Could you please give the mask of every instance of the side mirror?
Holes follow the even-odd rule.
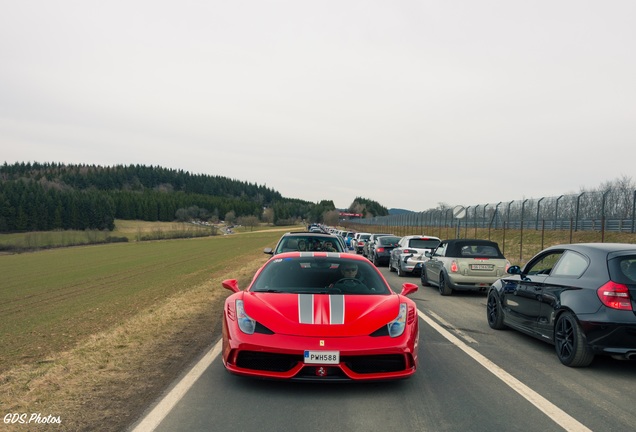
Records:
[[[273,255],[273,251],[272,248],[268,248],[270,247],[266,248],[265,248],[263,252],[266,254],[268,254]]]
[[[507,273],[515,275],[519,275],[522,274],[522,270],[521,270],[520,266],[514,265],[515,266],[510,266],[507,271]]]
[[[418,289],[418,285],[411,283],[404,283],[402,286],[402,290],[400,294],[404,296],[407,296],[417,291]]]
[[[433,253],[429,251],[427,251],[426,250],[425,255],[427,258],[431,258],[433,255]]]
[[[238,281],[235,279],[230,279],[222,281],[222,286],[227,289],[235,293],[240,292],[240,290],[238,286]]]

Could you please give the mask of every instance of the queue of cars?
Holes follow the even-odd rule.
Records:
[[[304,361],[298,356],[280,362],[291,365],[287,371],[244,371],[259,362],[269,363],[270,357],[260,359],[269,348],[261,347],[238,367],[240,346],[232,348],[229,333],[227,369],[238,374],[285,378],[309,379],[306,374],[314,373],[318,378],[359,380],[404,378],[413,374],[417,365],[417,353],[410,340],[417,331],[411,320],[417,321],[415,304],[405,297],[417,290],[417,285],[404,283],[400,295],[393,292],[377,268],[387,263],[390,271],[397,271],[399,276],[419,275],[422,286],[433,286],[445,297],[457,291],[486,292],[486,320],[491,329],[513,329],[554,345],[559,361],[566,366],[581,367],[590,365],[596,355],[609,355],[617,358],[636,360],[636,245],[614,243],[568,244],[549,247],[536,254],[524,267],[514,266],[505,258],[496,242],[482,239],[442,239],[425,235],[398,236],[382,233],[302,233],[284,234],[275,248],[264,251],[280,257],[276,262],[299,260],[299,268],[315,269],[314,282],[300,283],[297,294],[310,295],[313,309],[317,301],[325,307],[308,315],[321,320],[346,304],[349,311],[373,310],[366,319],[360,315],[355,332],[356,338],[387,336],[376,329],[362,337],[357,326],[370,319],[374,324],[364,328],[370,331],[383,321],[390,335],[393,325],[409,327],[407,341],[400,341],[401,357],[387,347],[398,340],[386,339],[381,356],[382,360],[368,358],[368,346],[363,342],[361,352],[346,351],[346,344],[336,344],[337,349],[318,349],[301,333],[291,335],[305,341],[304,355],[319,356],[316,363]],[[347,297],[355,295],[398,295],[392,303],[401,305],[391,313],[376,311],[373,301],[369,303]],[[332,284],[323,284],[319,269],[331,274],[353,262],[367,277],[344,275]],[[266,293],[289,293],[285,285],[294,277],[291,270],[279,270],[281,280],[258,286]],[[309,249],[291,249],[301,254],[286,253],[290,240],[304,238],[308,243],[313,241],[312,236],[324,236],[312,244],[334,243],[336,251],[327,250],[322,246],[313,246]],[[243,313],[256,329],[268,319],[268,312],[257,312],[258,307],[243,304]],[[312,336],[332,337],[347,327],[322,329]],[[360,367],[367,360],[377,366],[382,362],[389,369]],[[238,287],[231,281],[222,285],[239,295]],[[303,306],[292,301],[289,310],[302,310]],[[345,236],[354,239],[353,248],[346,247]],[[236,312],[225,325],[230,327],[240,314]],[[272,301],[263,299],[255,304],[272,306]],[[326,300],[315,295],[344,296]],[[261,268],[247,291],[251,291],[259,276]],[[274,306],[274,314],[282,312],[284,306]],[[244,344],[253,348],[253,340],[246,338]],[[398,314],[397,320],[387,320],[394,313]],[[357,247],[359,241],[365,241],[362,249]],[[283,350],[279,344],[270,349]],[[336,356],[323,361],[323,356]],[[242,331],[240,325],[232,331]],[[271,353],[274,359],[281,354]],[[327,291],[334,287],[339,291]]]

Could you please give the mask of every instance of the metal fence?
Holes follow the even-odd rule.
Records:
[[[448,207],[394,215],[356,219],[351,219],[351,223],[378,226],[413,226],[446,227],[461,225],[468,228],[483,228],[500,229],[505,227],[511,229],[524,229],[613,231],[632,233],[636,232],[636,191],[621,189],[610,189],[603,192],[584,192],[579,194],[563,195],[556,197],[544,197],[536,199],[527,199],[504,202]],[[454,218],[454,209],[463,208],[465,216],[461,219]]]

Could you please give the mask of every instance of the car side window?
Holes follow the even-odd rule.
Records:
[[[435,249],[434,254],[434,256],[445,256],[447,245],[446,243],[442,243],[439,247]]]
[[[540,259],[530,264],[525,270],[525,273],[529,275],[544,274],[550,274],[550,273],[559,259],[560,259],[564,251],[559,251],[542,256]]]
[[[577,277],[581,276],[588,266],[588,260],[584,256],[572,251],[566,251],[556,265],[552,271],[551,276],[558,276]]]

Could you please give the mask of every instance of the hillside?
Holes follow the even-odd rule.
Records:
[[[326,222],[327,215],[337,223],[338,213],[331,199],[315,203],[293,198],[283,197],[279,192],[265,186],[224,177],[190,173],[186,171],[139,165],[96,166],[55,163],[16,163],[10,166],[5,162],[0,168],[0,232],[12,232],[62,230],[112,230],[114,219],[170,222],[176,219],[191,218],[216,221],[220,219],[231,222],[242,217],[256,217],[265,222],[281,225],[295,224],[301,221]],[[360,213],[378,216],[389,214],[385,208],[375,201],[357,197],[350,207]]]

